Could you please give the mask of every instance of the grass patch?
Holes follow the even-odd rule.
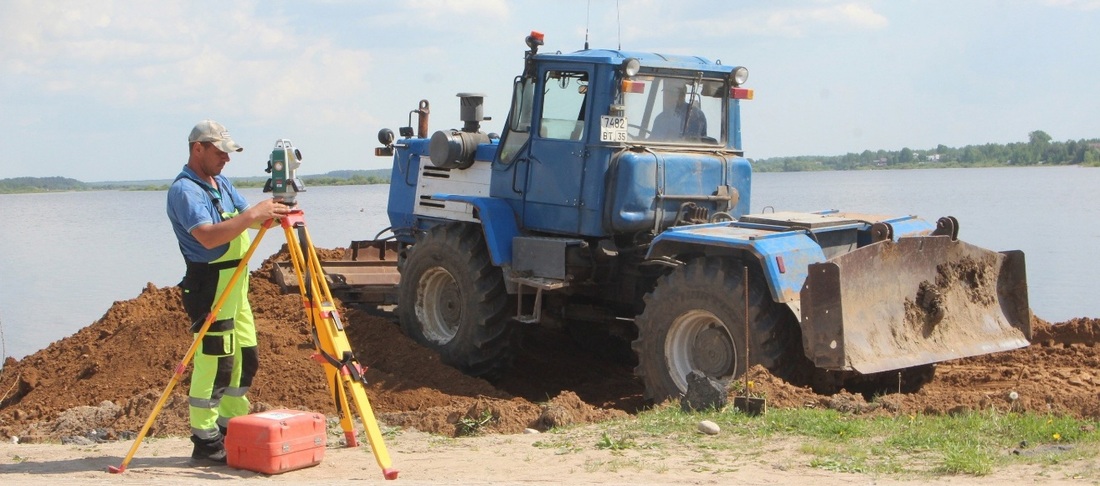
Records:
[[[1040,465],[1040,478],[1056,475],[1081,479],[1100,480],[1099,468],[1079,466],[1100,457],[1100,422],[1060,416],[987,410],[951,415],[884,415],[866,416],[819,409],[775,409],[762,416],[750,417],[732,408],[687,414],[671,402],[628,418],[601,424],[598,440],[580,440],[570,430],[556,431],[564,435],[555,441],[541,440],[535,445],[577,452],[594,449],[608,451],[615,455],[642,455],[646,450],[679,456],[704,470],[731,470],[752,461],[841,472],[915,479],[960,475],[983,476],[1013,465]],[[722,431],[712,437],[698,432],[697,424],[704,419],[717,423]],[[630,463],[609,459],[598,467],[605,470]],[[1060,466],[1070,464],[1079,470],[1059,470]]]
[[[491,410],[485,409],[476,417],[465,416],[459,419],[456,425],[456,434],[459,436],[472,436],[480,434],[484,428],[495,420]]]
[[[636,447],[636,444],[632,438],[627,436],[612,436],[609,432],[604,432],[595,446],[599,449],[603,449],[615,451],[619,451],[629,449]]]
[[[561,433],[555,434],[546,434],[552,437],[536,441],[532,444],[534,447],[546,449],[553,449],[557,455],[571,454],[578,453],[584,450],[574,439]]]

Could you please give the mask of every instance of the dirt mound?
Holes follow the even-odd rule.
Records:
[[[85,433],[79,429],[109,428],[118,431],[139,431],[191,343],[187,319],[176,287],[156,288],[150,284],[133,300],[116,302],[99,321],[21,360],[8,359],[0,375],[0,435],[28,441],[61,438]],[[456,435],[464,417],[480,420],[482,409],[492,413],[481,432],[518,433],[529,427],[538,428],[544,409],[552,403],[567,402],[576,422],[603,420],[626,412],[596,408],[568,394],[542,397],[547,406],[516,396],[440,363],[438,355],[408,340],[391,320],[354,310],[345,311],[346,332],[360,362],[367,367],[368,395],[381,422],[439,434]],[[257,322],[260,344],[261,367],[249,395],[256,410],[284,407],[317,411],[333,416],[337,415],[320,365],[309,358],[314,348],[298,295],[284,295],[269,278],[274,262],[288,259],[284,250],[263,263],[251,276],[250,299]],[[150,435],[186,435],[188,431],[186,394],[190,370],[189,366],[151,428]],[[321,258],[338,258],[341,250],[319,251]]]
[[[512,370],[494,384],[465,375],[441,363],[438,355],[408,340],[389,317],[352,310],[344,312],[347,334],[360,362],[367,366],[368,394],[380,422],[439,434],[510,433],[623,417],[644,407],[641,384],[633,376],[631,365],[582,350],[566,334],[535,326],[525,328],[525,345]],[[141,428],[192,341],[176,287],[156,288],[150,284],[134,299],[116,302],[100,319],[71,336],[21,360],[8,359],[0,373],[0,437],[19,436],[21,441],[56,440],[98,430],[96,437],[106,440]],[[1034,344],[1025,349],[940,364],[935,379],[916,394],[889,395],[868,403],[859,395],[840,394],[825,398],[777,379],[760,367],[750,371],[755,390],[767,396],[769,408],[830,407],[857,413],[882,409],[894,413],[941,413],[990,407],[1055,413],[1083,417],[1100,416],[1100,319],[1075,319],[1056,326],[1036,319]],[[252,275],[250,297],[259,329],[261,367],[250,394],[256,410],[287,407],[336,415],[320,365],[310,359],[314,345],[297,295],[283,295],[269,277],[275,260],[286,260],[285,250],[267,260]],[[186,395],[190,372],[186,370],[151,429],[150,435],[188,435]],[[336,258],[342,250],[321,251],[323,258]]]

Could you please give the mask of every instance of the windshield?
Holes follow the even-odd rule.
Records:
[[[640,75],[626,80],[623,85],[625,113],[628,141],[706,145],[725,145],[725,135],[723,131],[724,99],[723,94],[728,92],[724,80],[650,75]]]

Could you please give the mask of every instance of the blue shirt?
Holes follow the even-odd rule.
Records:
[[[250,206],[225,176],[215,176],[217,190],[203,182],[195,172],[185,165],[175,182],[169,188],[167,198],[167,213],[185,260],[192,262],[211,262],[222,256],[229,248],[229,243],[210,249],[205,248],[191,233],[196,227],[205,224],[214,224],[225,220],[224,216],[218,212],[212,198],[218,198],[223,210],[229,213],[242,212]]]

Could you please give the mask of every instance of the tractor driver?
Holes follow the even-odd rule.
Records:
[[[690,104],[685,100],[686,86],[680,83],[675,83],[671,80],[666,80],[664,84],[663,97],[663,111],[655,117],[650,140],[665,141],[696,140],[707,135],[707,124],[705,116],[697,105],[698,100]]]
[[[193,448],[192,462],[226,462],[224,436],[229,418],[250,413],[246,395],[259,364],[256,333],[253,316],[247,296],[249,286],[247,270],[243,270],[232,289],[226,289],[228,282],[250,245],[247,229],[267,220],[286,215],[288,208],[270,198],[251,207],[221,172],[230,159],[229,153],[244,150],[231,137],[223,125],[211,120],[203,120],[193,128],[188,138],[189,154],[187,163],[170,187],[167,197],[167,212],[186,264],[186,272],[180,284],[183,305],[191,321],[191,332],[197,334],[222,292],[230,292],[195,352],[189,394],[189,411]]]

